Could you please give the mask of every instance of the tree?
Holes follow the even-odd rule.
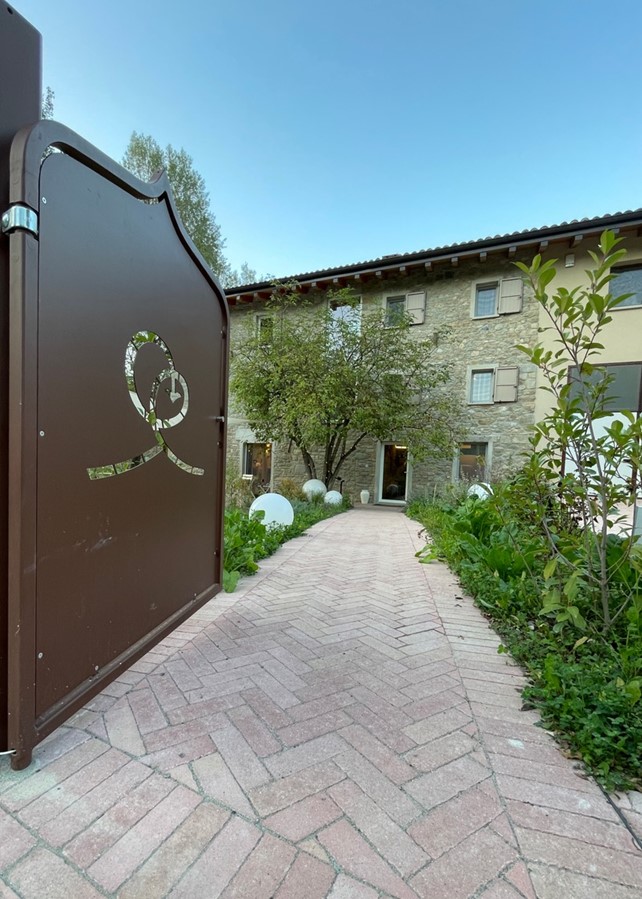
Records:
[[[209,194],[202,176],[195,170],[192,159],[184,149],[177,150],[169,145],[163,150],[156,140],[150,136],[133,132],[122,162],[125,168],[144,181],[150,181],[160,170],[165,170],[171,185],[179,215],[189,235],[211,269],[226,283],[229,267],[223,251],[225,242],[210,206]]]
[[[594,268],[588,272],[588,286],[548,293],[547,288],[555,276],[555,259],[543,263],[538,254],[530,267],[517,263],[534,289],[535,298],[547,315],[549,325],[544,329],[552,339],[552,345],[518,346],[541,371],[546,389],[553,399],[553,407],[534,428],[528,478],[544,494],[550,484],[550,495],[557,499],[538,505],[537,513],[549,545],[550,559],[544,571],[547,587],[543,612],[555,614],[560,625],[569,620],[579,627],[586,625],[578,609],[579,602],[594,602],[601,611],[602,626],[605,633],[639,593],[642,582],[642,547],[636,541],[618,507],[632,503],[634,488],[632,473],[639,473],[642,463],[642,417],[619,404],[612,374],[599,362],[604,348],[599,336],[612,320],[612,311],[630,295],[613,295],[609,288],[612,267],[626,255],[614,233],[606,230],[601,237],[598,253],[590,252]],[[574,522],[575,526],[560,526],[560,511],[570,513],[561,519]],[[620,537],[612,532],[617,524]]]
[[[458,407],[444,388],[450,376],[450,365],[434,362],[433,352],[440,335],[427,339],[412,333],[409,315],[401,314],[388,324],[381,309],[363,309],[350,291],[342,290],[330,295],[328,304],[308,304],[292,284],[276,289],[259,333],[247,328],[233,348],[231,391],[260,441],[280,440],[298,447],[310,478],[319,478],[330,488],[337,479],[343,465],[366,437],[403,442],[415,459],[452,456]]]
[[[41,119],[53,119],[55,94],[53,90],[49,85],[45,90],[45,94],[42,100],[41,113]]]

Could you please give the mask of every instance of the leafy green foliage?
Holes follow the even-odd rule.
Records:
[[[347,502],[337,506],[293,500],[294,522],[288,526],[267,528],[262,522],[263,512],[256,513],[250,518],[246,510],[239,508],[229,508],[225,510],[224,531],[224,563],[223,586],[226,592],[233,592],[241,575],[252,575],[258,570],[258,561],[272,554],[285,542],[304,533],[308,528],[322,520],[344,511],[350,506]]]
[[[367,436],[386,441],[392,435],[407,446],[414,459],[451,456],[460,407],[445,388],[450,375],[450,365],[435,361],[434,350],[440,335],[428,339],[411,332],[410,318],[402,313],[391,326],[386,326],[384,310],[360,306],[352,291],[339,291],[316,305],[297,292],[295,284],[278,288],[266,310],[272,318],[271,327],[255,334],[252,317],[233,349],[231,391],[258,440],[279,440],[299,448],[310,478],[319,478],[330,488],[339,475],[343,465]]]
[[[523,502],[526,477],[523,473],[507,485],[494,485],[495,495],[485,500],[472,498],[456,503],[415,501],[408,508],[408,515],[421,521],[431,536],[429,545],[417,555],[423,563],[439,558],[448,562],[502,637],[505,646],[530,674],[533,683],[524,692],[525,699],[539,708],[544,726],[557,731],[563,743],[611,790],[642,785],[640,750],[642,741],[642,601],[637,556],[626,551],[626,541],[613,536],[608,545],[621,580],[634,589],[625,609],[605,635],[602,628],[601,603],[583,589],[581,566],[562,578],[553,603],[551,583],[556,583],[558,565],[565,565],[556,557],[550,558],[546,528],[533,516],[531,503]],[[567,509],[555,507],[556,497],[552,498],[549,515],[558,523],[560,532],[578,527]]]
[[[598,251],[590,253],[595,268],[587,272],[587,285],[550,293],[547,289],[555,277],[555,260],[544,261],[537,255],[530,266],[517,263],[533,289],[535,297],[551,323],[543,330],[547,339],[531,347],[518,347],[540,370],[554,405],[533,430],[531,459],[524,473],[523,499],[532,516],[539,516],[550,555],[550,565],[546,568],[544,614],[554,613],[561,628],[569,623],[582,630],[588,625],[577,598],[590,597],[592,606],[600,605],[602,628],[606,633],[639,591],[640,570],[631,529],[618,514],[618,507],[633,502],[630,470],[639,471],[642,464],[642,418],[619,406],[613,392],[613,377],[599,364],[602,352],[601,333],[612,320],[612,312],[628,295],[615,296],[610,292],[611,268],[626,256],[615,233],[606,230],[601,237]],[[611,533],[616,522],[625,536],[618,538]]]

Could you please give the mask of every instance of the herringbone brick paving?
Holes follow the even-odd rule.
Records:
[[[536,725],[538,714],[521,708],[522,672],[498,650],[498,639],[444,566],[417,564],[418,526],[396,512],[354,511],[317,525],[307,535],[286,545],[234,594],[214,599],[37,748],[31,769],[14,774],[4,761],[0,770],[0,897],[82,899],[108,895],[126,899],[235,897],[289,899],[396,897],[514,899],[632,899],[642,897],[642,853],[601,791],[562,756],[549,735]],[[642,822],[639,793],[622,800],[632,823]]]

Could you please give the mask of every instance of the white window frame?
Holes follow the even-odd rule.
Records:
[[[481,279],[474,282],[472,286],[471,305],[470,313],[472,318],[477,320],[482,319],[495,318],[499,317],[499,312],[500,278]],[[476,304],[478,289],[494,287],[495,291],[495,311],[489,314],[479,315],[476,314]]]
[[[388,300],[404,300],[404,309],[406,313],[413,316],[417,315],[417,319],[409,323],[413,326],[425,324],[427,296],[425,290],[411,290],[409,291],[385,295],[383,299],[384,317],[384,322],[386,327],[392,327],[393,324],[387,322],[388,306]],[[414,308],[409,308],[409,297],[423,296],[423,304]]]
[[[488,406],[494,404],[494,397],[497,369],[499,365],[491,363],[480,363],[473,366],[467,366],[467,373],[466,385],[467,395],[467,405]],[[477,373],[485,373],[492,372],[492,382],[490,399],[482,401],[472,399],[473,375]]]
[[[523,280],[518,276],[499,277],[492,278],[476,279],[471,285],[470,314],[472,320],[484,320],[523,312],[524,296]],[[495,288],[495,307],[494,312],[481,315],[476,314],[476,304],[478,291],[484,288]]]

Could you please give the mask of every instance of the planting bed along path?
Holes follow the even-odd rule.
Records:
[[[6,760],[0,762],[0,896],[147,899],[154,897],[284,899],[399,897],[513,899],[638,899],[642,894],[642,854],[612,805],[593,782],[582,777],[537,724],[537,713],[521,710],[519,668],[497,651],[498,639],[444,566],[417,564],[418,525],[395,511],[366,508],[325,520],[263,562],[257,576],[242,580],[236,593],[217,597],[36,749],[31,769],[12,773]],[[624,811],[633,826],[642,831],[642,797],[630,793]]]

